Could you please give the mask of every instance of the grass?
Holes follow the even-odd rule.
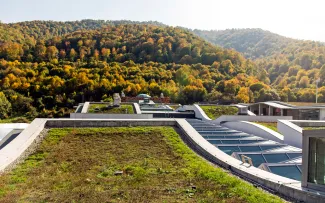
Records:
[[[120,107],[116,107],[110,108],[112,109],[107,108],[107,104],[90,104],[88,111],[88,113],[99,113],[116,114],[125,114],[127,109],[127,113],[130,114],[134,114],[133,106],[131,105],[120,105]],[[99,111],[97,112],[94,110],[97,108],[99,108]]]
[[[19,165],[12,171],[0,176],[0,202],[231,202],[235,203],[248,202],[254,203],[267,202],[283,202],[280,198],[270,194],[210,164],[197,155],[185,145],[172,127],[123,127],[121,128],[112,128],[72,129],[51,129],[48,135],[36,152],[23,163]],[[115,171],[123,171],[123,175],[115,175]]]
[[[272,130],[281,134],[277,129],[277,123],[275,122],[253,122],[259,124],[268,128]]]
[[[235,107],[229,106],[212,106],[214,105],[208,106],[202,106],[204,105],[200,106],[209,118],[214,120],[223,115],[236,115],[238,111],[239,110]]]
[[[304,131],[305,130],[321,130],[325,129],[325,126],[315,126],[313,127],[302,127]]]
[[[297,106],[310,106],[321,105],[325,105],[325,103],[320,103],[306,102],[288,102],[289,104]]]
[[[24,117],[13,117],[15,118],[1,119],[0,118],[0,123],[28,123],[32,122],[28,119]]]
[[[181,106],[178,105],[168,105],[175,110]]]

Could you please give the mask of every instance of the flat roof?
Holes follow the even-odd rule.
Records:
[[[303,106],[297,106],[283,102],[277,101],[267,101],[265,102],[259,102],[251,104],[248,104],[248,106],[258,105],[259,104],[263,104],[274,107],[274,108],[285,109],[320,109],[325,108],[325,105],[319,105]]]

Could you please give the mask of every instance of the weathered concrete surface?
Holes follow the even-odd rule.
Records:
[[[266,127],[259,124],[246,121],[239,121],[235,122],[227,122],[221,125],[224,126],[225,126],[231,129],[242,131],[249,134],[253,134],[262,138],[275,141],[280,143],[284,143],[283,142],[284,137],[280,134]]]
[[[98,113],[70,113],[70,118],[73,119],[152,119],[154,115],[150,114],[116,114]]]

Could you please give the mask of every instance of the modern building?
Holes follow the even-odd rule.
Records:
[[[268,101],[266,102],[260,102],[252,104],[247,104],[249,110],[255,114],[255,115],[266,116],[292,116],[294,120],[325,120],[325,105],[305,106],[299,106],[291,105],[287,103],[276,101]]]
[[[302,186],[316,190],[325,191],[325,129],[317,127],[310,130],[303,130],[303,167],[302,182]]]

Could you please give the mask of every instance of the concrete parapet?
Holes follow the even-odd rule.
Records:
[[[284,143],[295,147],[302,148],[302,128],[296,125],[290,121],[288,120],[279,120],[277,123],[277,128],[280,133],[284,136]]]

